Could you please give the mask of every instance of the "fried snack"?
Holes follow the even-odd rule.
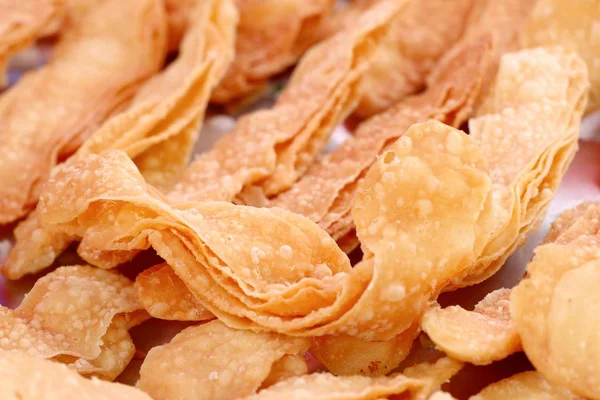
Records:
[[[135,161],[147,180],[159,189],[166,190],[175,182],[185,167],[205,112],[210,92],[221,78],[233,56],[234,31],[236,22],[235,11],[231,2],[226,0],[199,1],[199,7],[190,11],[193,22],[186,33],[178,58],[162,72],[149,79],[140,89],[127,109],[105,122],[77,151],[75,158],[112,149],[123,149]],[[44,268],[52,264],[57,255],[66,249],[72,239],[40,228],[35,210],[15,231],[16,243],[3,267],[3,274],[11,279],[18,279],[24,275]]]
[[[222,202],[202,202],[171,206],[147,184],[123,152],[110,152],[101,157],[91,156],[74,165],[59,167],[39,205],[41,223],[79,238],[102,259],[116,252],[154,248],[203,306],[231,327],[273,331],[298,336],[318,336],[340,334],[371,340],[388,340],[412,326],[429,302],[450,279],[473,261],[482,240],[477,225],[490,189],[490,180],[478,148],[467,135],[442,124],[431,122],[412,127],[368,173],[357,198],[354,214],[359,237],[368,256],[352,269],[347,257],[327,234],[306,218],[281,209],[257,208]],[[422,187],[422,182],[432,182],[427,191],[409,189]],[[441,148],[449,148],[448,153],[434,154]],[[447,231],[459,231],[459,235],[448,235]],[[403,221],[402,227],[392,221]]]
[[[562,215],[551,232],[553,242],[547,241],[536,249],[534,258],[527,267],[527,277],[512,290],[510,311],[523,345],[523,349],[534,366],[550,383],[562,386],[583,397],[595,399],[600,398],[598,345],[600,339],[592,321],[595,307],[600,303],[600,299],[594,285],[600,274],[600,238],[597,234],[598,221],[587,220],[591,213],[597,213],[599,203],[588,203]]]
[[[576,151],[580,123],[585,106],[588,84],[585,65],[577,55],[557,48],[551,49],[538,48],[503,55],[495,82],[487,96],[482,99],[478,117],[469,121],[470,136],[478,143],[488,164],[493,181],[493,217],[486,223],[487,243],[478,260],[450,285],[447,290],[480,282],[492,275],[502,266],[509,255],[525,241],[527,233],[534,229],[540,221]]]
[[[474,0],[418,0],[409,2],[405,10],[395,17],[381,46],[378,47],[373,64],[364,78],[365,91],[354,114],[364,118],[382,112],[407,96],[425,89],[427,76],[438,60],[462,35]],[[359,8],[361,3],[357,2]]]
[[[434,393],[427,399],[430,400],[457,400],[450,394],[442,391],[438,391]]]
[[[108,379],[116,378],[132,358],[135,350],[127,331],[147,318],[137,298],[137,294],[132,282],[117,273],[99,270],[90,266],[73,266],[60,268],[39,279],[20,305],[14,311],[6,308],[0,308],[0,350],[23,352],[41,358],[54,358],[71,366],[83,374],[91,374]]]
[[[310,354],[320,361],[328,370],[336,375],[353,375],[376,376],[386,375],[399,365],[408,355],[411,349],[413,341],[418,334],[418,324],[413,326],[390,340],[374,342],[348,336],[326,336],[312,339]]]
[[[600,0],[582,0],[575,2],[564,2],[557,0],[540,0],[537,4],[520,38],[523,46],[528,47],[556,45],[561,45],[578,52],[587,63],[591,85],[589,101],[586,112],[590,112],[600,107],[600,34],[598,30],[598,22],[600,18]]]
[[[197,200],[218,200],[233,201],[244,189],[253,185],[259,186],[266,196],[272,196],[286,189],[305,172],[309,165],[324,147],[334,126],[343,119],[356,106],[356,102],[361,93],[361,77],[368,67],[373,50],[384,35],[392,17],[404,7],[406,1],[384,1],[366,14],[361,21],[360,28],[342,32],[311,50],[297,67],[287,87],[272,109],[255,112],[238,120],[235,130],[217,142],[213,149],[192,163],[169,197],[174,202]]]
[[[238,100],[260,90],[267,82],[269,78],[283,71],[294,64],[309,47],[317,41],[307,37],[302,36],[302,32],[311,30],[321,18],[327,15],[335,4],[335,0],[236,0],[240,15],[236,46],[236,57],[226,76],[213,93],[211,100],[216,103],[225,104]]]
[[[255,394],[270,374],[273,365],[288,355],[301,355],[308,349],[309,343],[307,339],[290,337],[272,333],[257,333],[246,330],[237,330],[229,328],[219,321],[213,321],[202,325],[185,329],[168,344],[151,349],[142,365],[140,372],[140,379],[137,386],[152,396],[155,400],[168,399],[236,399]]]
[[[285,380],[244,399],[251,400],[302,399],[329,400],[339,399],[354,400],[374,400],[398,395],[411,400],[425,400],[443,384],[461,369],[462,363],[446,358],[442,358],[433,364],[424,364],[413,367],[420,374],[414,377],[410,368],[403,374],[395,374],[390,376],[376,377],[352,376],[337,376],[326,373],[317,373]]]
[[[203,321],[213,319],[215,316],[199,303],[183,282],[173,271],[167,264],[160,264],[146,270],[139,274],[136,278],[135,284],[141,302],[152,317],[160,319],[184,321]]]
[[[87,14],[80,22],[63,33],[62,38],[54,50],[52,59],[49,64],[28,74],[13,87],[0,97],[0,153],[4,154],[0,166],[0,175],[2,182],[0,189],[0,223],[11,222],[23,216],[35,206],[41,190],[55,164],[69,155],[91,134],[99,123],[118,110],[133,96],[139,84],[158,70],[164,60],[165,18],[160,0],[136,0],[124,2],[117,0],[107,0]]]
[[[4,0],[0,0],[0,14],[2,18],[0,21],[0,89],[7,84],[6,77],[6,71],[7,65],[11,57],[21,50],[31,45],[41,34],[48,25],[60,19],[64,6],[64,0],[28,0],[24,1]]]
[[[421,326],[423,330],[436,345],[436,347],[455,359],[478,365],[484,365],[502,359],[520,350],[520,340],[513,322],[510,317],[509,307],[510,289],[499,289],[490,293],[476,305],[474,311],[468,311],[458,306],[452,306],[442,309],[437,304],[429,308],[424,314],[421,321]]]
[[[472,396],[469,400],[504,400],[506,399],[517,400],[584,400],[563,388],[552,385],[546,381],[542,375],[534,370],[517,374],[488,386],[476,395]]]
[[[93,378],[91,380],[83,378],[64,365],[54,362],[40,359],[23,354],[0,351],[0,398],[7,400],[60,400],[76,398],[85,399],[120,400],[124,399],[133,400],[152,400],[149,396],[140,390],[121,384],[103,381]]]
[[[600,232],[600,202],[596,201],[591,201],[582,203],[575,207],[562,212],[552,224],[549,231],[543,241],[542,244],[550,243],[567,244],[580,237],[586,235],[598,235]]]
[[[324,229],[341,245],[345,241],[346,250],[351,250],[358,245],[358,240],[353,235],[354,225],[350,212],[359,184],[364,178],[365,173],[382,151],[404,133],[410,125],[432,118],[438,119],[456,127],[460,126],[469,116],[483,84],[483,80],[488,74],[492,63],[491,56],[491,37],[483,36],[477,40],[456,47],[442,59],[430,75],[430,87],[423,93],[409,98],[383,113],[376,116],[360,125],[356,133],[338,148],[312,165],[304,176],[287,191],[278,196],[271,202],[272,206],[282,207],[306,216],[318,223]]]

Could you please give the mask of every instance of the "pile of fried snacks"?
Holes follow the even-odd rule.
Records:
[[[600,307],[600,202],[585,202],[564,211],[551,226],[515,288],[487,285],[508,259],[539,228],[578,149],[580,127],[584,116],[600,108],[600,0],[62,0],[0,0],[0,223],[10,252],[1,261],[0,292],[28,288],[19,303],[0,305],[0,399],[18,400],[82,398],[166,400],[227,399],[412,399],[600,399],[600,335],[593,322]],[[204,152],[194,150],[205,142],[201,128],[210,115],[235,112],[235,125]],[[29,69],[15,80],[10,66],[25,53],[49,47],[50,60]],[[463,304],[454,295],[475,284],[481,295]],[[344,142],[330,149],[334,132],[344,126],[349,133]],[[504,364],[502,376],[491,380],[485,369]]]

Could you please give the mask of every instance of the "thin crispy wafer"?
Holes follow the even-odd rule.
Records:
[[[512,290],[510,310],[525,352],[532,363],[549,382],[565,387],[577,394],[589,398],[598,398],[600,394],[598,352],[598,332],[594,325],[594,311],[600,300],[594,285],[600,275],[600,239],[595,228],[590,231],[589,213],[597,210],[598,204],[589,203],[569,211],[559,218],[550,239],[536,249],[534,258],[527,267],[527,277]],[[570,224],[565,227],[563,223],[569,220]]]
[[[596,0],[582,0],[575,2],[564,2],[556,0],[544,0],[538,1],[531,17],[521,35],[521,42],[524,47],[562,45],[577,52],[587,63],[591,85],[589,101],[586,112],[590,112],[600,107],[600,31],[597,24],[600,19],[600,2]]]
[[[0,88],[6,85],[6,71],[7,65],[11,57],[21,50],[31,45],[43,32],[46,26],[58,21],[64,10],[65,0],[28,0],[24,1],[2,0],[0,3],[0,14],[2,17],[0,20]]]
[[[472,396],[469,400],[503,400],[507,399],[516,400],[527,400],[531,399],[536,400],[584,400],[580,397],[575,395],[562,387],[552,385],[546,381],[542,375],[536,371],[529,371],[514,375],[498,382],[493,383],[485,388],[476,395]]]
[[[212,94],[212,101],[220,104],[229,103],[250,95],[265,85],[269,78],[283,71],[295,63],[306,50],[315,42],[317,38],[303,36],[302,32],[311,30],[319,20],[327,15],[335,4],[335,0],[235,0],[241,16],[236,45],[236,55],[235,60],[224,79]]]
[[[162,72],[149,79],[140,89],[127,109],[107,121],[78,149],[75,158],[112,149],[123,149],[134,160],[148,181],[162,190],[168,189],[177,179],[187,164],[190,152],[199,131],[210,92],[222,76],[233,56],[233,45],[236,16],[232,2],[224,0],[201,1],[198,8],[189,10],[193,22],[188,27],[178,58]],[[35,210],[15,231],[16,243],[3,267],[3,274],[11,279],[15,279],[48,266],[71,243],[71,238],[41,229]]]
[[[309,217],[325,229],[339,242],[353,232],[354,228],[350,211],[359,183],[363,178],[366,171],[383,149],[403,134],[411,124],[433,118],[444,121],[454,126],[459,126],[468,118],[483,82],[491,66],[491,37],[483,36],[478,39],[456,47],[444,57],[431,73],[430,86],[424,93],[407,99],[385,112],[372,118],[361,125],[354,136],[345,141],[341,146],[312,165],[304,176],[289,190],[272,200],[271,205],[285,208]],[[347,246],[349,250],[356,247],[357,241],[354,237]]]
[[[273,365],[287,355],[303,354],[309,347],[308,339],[287,337],[273,333],[257,333],[246,330],[237,330],[229,328],[219,321],[213,321],[202,325],[186,329],[173,338],[170,343],[151,349],[141,367],[138,387],[151,395],[155,400],[168,399],[236,399],[254,394],[261,386],[270,374]]]
[[[244,398],[249,400],[286,399],[311,399],[326,400],[343,399],[352,400],[367,399],[372,400],[396,396],[413,400],[425,400],[447,380],[460,370],[462,364],[451,359],[443,358],[432,364],[417,365],[419,376],[412,376],[410,371],[404,372],[407,374],[395,374],[390,376],[376,377],[352,376],[336,376],[325,373],[320,373],[289,379],[281,382],[254,395]]]
[[[259,111],[241,118],[237,124],[235,130],[217,142],[213,149],[192,163],[169,197],[174,201],[203,200],[221,200],[232,201],[246,186],[258,185],[268,197],[274,195],[290,186],[296,179],[304,173],[310,163],[324,147],[333,127],[353,109],[361,92],[360,87],[361,77],[367,68],[375,45],[384,35],[390,20],[404,5],[406,1],[393,2],[385,1],[364,16],[358,28],[343,32],[311,49],[296,69],[286,89],[272,109]]]
[[[88,398],[108,400],[120,400],[124,399],[139,400],[150,400],[149,396],[140,390],[121,384],[103,381],[93,378],[91,380],[83,378],[64,365],[58,363],[40,359],[23,354],[0,351],[0,398],[8,400],[38,400],[42,398],[46,400],[61,400],[73,398]]]
[[[39,206],[41,221],[70,235],[81,236],[88,247],[97,250],[100,256],[122,251],[140,250],[153,246],[202,305],[231,327],[260,329],[301,336],[341,334],[372,340],[388,340],[412,326],[430,299],[477,254],[479,239],[477,223],[489,192],[489,178],[479,151],[467,135],[442,124],[431,122],[411,128],[367,174],[354,211],[363,248],[375,257],[367,257],[353,269],[345,255],[328,235],[305,217],[277,208],[261,209],[221,202],[203,202],[172,206],[146,184],[132,162],[121,152],[111,152],[101,157],[91,156],[76,164],[60,167]],[[423,181],[432,183],[427,191],[411,191],[406,188],[421,187]],[[449,149],[447,154],[434,154],[440,146]],[[448,230],[457,230],[460,235],[447,235]],[[84,174],[88,170],[96,170],[97,174]],[[391,221],[405,221],[402,227]]]
[[[132,282],[117,273],[99,270],[90,266],[73,266],[60,268],[39,279],[20,305],[14,311],[5,308],[1,308],[0,327],[0,349],[27,353],[40,358],[54,358],[86,373],[92,373],[107,379],[113,379],[122,371],[133,356],[134,349],[127,332],[129,328],[143,321],[146,317],[146,312],[137,313],[142,307]],[[105,362],[109,357],[115,362]],[[119,349],[121,343],[125,343],[122,350]],[[113,339],[112,335],[120,336]]]
[[[452,306],[442,309],[437,305],[430,308],[424,313],[421,324],[423,330],[436,345],[436,347],[455,359],[479,365],[484,365],[504,358],[520,350],[520,340],[513,322],[510,317],[509,308],[510,289],[500,289],[490,293],[476,305],[474,311],[468,311],[458,306]]]
[[[576,151],[579,127],[586,100],[588,84],[585,64],[576,54],[559,49],[538,48],[507,54],[502,58],[498,74],[488,96],[483,99],[479,110],[480,116],[469,121],[470,134],[479,144],[488,162],[493,182],[493,200],[494,216],[488,223],[489,234],[486,245],[479,259],[467,272],[467,276],[458,278],[454,285],[462,286],[478,283],[496,272],[515,248],[523,243],[528,232],[534,227],[543,215]]]
[[[68,156],[93,132],[97,125],[124,105],[134,94],[139,84],[160,68],[164,58],[165,18],[160,0],[136,0],[124,2],[117,0],[104,1],[87,14],[80,22],[63,33],[49,64],[26,75],[13,87],[0,97],[0,152],[4,155],[0,165],[0,174],[2,181],[0,188],[0,223],[6,223],[22,217],[35,206],[42,186],[48,178],[51,169],[59,160]]]
[[[135,285],[138,291],[139,297],[145,308],[152,317],[162,319],[184,321],[203,321],[213,319],[214,315],[211,313],[200,303],[196,299],[186,286],[184,282],[179,278],[167,264],[160,264],[145,270],[136,277]]]

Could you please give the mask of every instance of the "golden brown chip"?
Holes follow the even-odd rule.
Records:
[[[561,244],[567,244],[581,236],[588,235],[598,235],[600,227],[600,202],[596,201],[591,201],[582,203],[575,207],[564,211],[558,217],[551,225],[550,229],[543,241],[544,244],[553,242]]]
[[[0,398],[8,400],[59,400],[79,398],[110,400],[152,400],[149,396],[140,390],[117,383],[105,382],[94,378],[90,380],[82,377],[65,366],[58,363],[40,359],[17,353],[0,351]]]
[[[120,151],[89,157],[76,164],[59,168],[39,205],[41,222],[54,229],[83,238],[82,242],[102,260],[116,253],[153,247],[175,272],[198,301],[217,317],[232,327],[260,329],[301,336],[340,334],[371,340],[388,340],[412,326],[428,303],[447,282],[474,259],[480,240],[477,224],[490,190],[490,182],[479,149],[466,134],[434,121],[412,127],[367,174],[354,210],[358,232],[368,256],[354,268],[329,235],[305,217],[277,208],[256,208],[221,202],[201,202],[171,206],[154,190],[146,184],[132,162]],[[423,182],[430,182],[426,191],[420,190]],[[446,148],[448,153],[436,154],[439,148]],[[458,231],[459,235],[448,235],[447,231]]]
[[[169,188],[180,175],[188,161],[189,155],[200,127],[210,92],[224,73],[233,55],[233,39],[236,20],[233,5],[229,0],[200,1],[198,8],[190,10],[193,21],[186,33],[178,58],[163,71],[147,81],[140,89],[127,109],[107,121],[79,148],[75,158],[112,149],[123,149],[137,164],[148,182],[163,190]],[[3,267],[3,274],[13,280],[49,266],[60,253],[68,246],[72,239],[63,235],[41,229],[35,211],[15,231],[16,243]]]
[[[383,149],[403,134],[411,124],[433,118],[438,119],[454,126],[460,126],[471,113],[473,104],[478,96],[484,77],[488,75],[491,65],[491,45],[489,36],[483,36],[478,39],[453,48],[439,63],[431,73],[430,86],[424,93],[409,98],[383,113],[374,117],[360,125],[355,135],[347,140],[337,149],[312,165],[304,176],[289,190],[276,197],[270,204],[302,214],[317,222],[340,243],[345,237],[350,238],[349,249],[356,247],[357,239],[352,240],[353,222],[350,212],[359,183],[364,177],[366,171]]]
[[[511,297],[511,315],[522,341],[523,349],[534,366],[550,382],[567,388],[577,394],[589,398],[600,398],[600,361],[599,334],[593,323],[596,308],[600,303],[600,299],[595,284],[600,276],[600,236],[593,234],[588,236],[584,230],[578,238],[573,238],[567,242],[561,242],[561,236],[554,242],[545,243],[536,249],[534,258],[527,268],[527,277],[514,288]]]
[[[287,337],[273,333],[257,333],[247,330],[237,330],[229,328],[219,321],[213,321],[202,325],[185,329],[168,344],[151,349],[142,365],[138,387],[151,395],[155,400],[168,399],[235,399],[254,394],[269,376],[273,365],[287,355],[303,354],[309,347],[308,339]],[[277,370],[281,371],[282,365]]]
[[[450,394],[442,391],[438,391],[434,393],[427,399],[430,400],[457,400]]]
[[[89,266],[74,266],[60,268],[39,279],[20,305],[14,311],[6,308],[0,308],[0,349],[25,353],[41,358],[56,358],[61,361],[70,364],[76,369],[82,368],[82,373],[90,372],[108,379],[113,379],[122,371],[133,355],[132,343],[127,332],[129,328],[143,321],[146,317],[145,312],[137,313],[142,307],[137,298],[137,294],[132,282],[117,273],[100,270]],[[90,365],[94,365],[94,370],[89,372]],[[105,362],[110,358],[114,362]]]
[[[138,291],[139,297],[145,308],[152,317],[162,319],[184,321],[201,321],[213,319],[214,315],[211,313],[200,303],[196,299],[183,282],[173,271],[167,264],[161,264],[148,269],[139,274],[136,278],[135,285]]]
[[[40,36],[47,26],[59,20],[64,8],[64,0],[27,0],[23,1],[5,0],[0,0],[0,14],[2,17],[0,20],[0,89],[6,85],[6,70],[8,62],[12,56],[21,50],[29,46]]]
[[[535,371],[530,371],[517,374],[488,386],[476,395],[472,396],[469,400],[504,400],[508,399],[515,400],[584,400],[563,388],[552,385],[546,381],[542,375]]]
[[[500,289],[490,293],[476,305],[474,311],[468,311],[458,306],[452,306],[442,309],[437,305],[430,308],[425,312],[421,321],[422,328],[439,349],[455,359],[479,365],[483,365],[502,359],[520,350],[520,341],[513,322],[510,317],[509,306],[510,289]]]
[[[596,0],[582,0],[574,2],[565,2],[558,0],[542,0],[537,3],[530,19],[521,35],[521,43],[526,47],[561,45],[578,52],[587,63],[591,85],[590,95],[587,112],[592,111],[600,107],[600,29],[598,25],[600,18],[600,2]]]
[[[244,398],[249,400],[286,399],[310,399],[327,400],[331,399],[362,400],[373,400],[400,395],[407,399],[427,399],[431,393],[439,389],[442,384],[460,370],[462,364],[451,359],[443,358],[432,364],[420,365],[416,368],[419,372],[419,376],[413,376],[410,370],[405,374],[395,374],[390,376],[376,377],[354,376],[337,376],[326,373],[317,373],[290,379],[281,382],[261,391],[258,394]]]
[[[94,130],[98,124],[125,105],[141,82],[159,69],[164,59],[165,17],[160,0],[134,0],[125,2],[118,0],[106,0],[91,11],[77,24],[65,31],[54,50],[50,63],[39,69],[29,73],[0,97],[0,152],[3,156],[0,165],[0,223],[6,223],[20,218],[33,208],[53,166],[73,152]]]
[[[354,375],[377,376],[385,375],[397,367],[408,355],[411,349],[413,340],[418,334],[418,325],[417,324],[388,341],[369,341],[347,336],[327,336],[314,338],[311,345],[310,353],[324,365],[328,370],[336,375]]]
[[[545,212],[577,148],[578,132],[587,93],[588,82],[584,63],[576,54],[559,49],[537,48],[504,55],[494,84],[479,109],[480,116],[469,121],[470,135],[479,145],[488,163],[493,182],[492,217],[488,220],[484,229],[488,232],[485,247],[477,262],[467,270],[464,277],[458,277],[449,288],[478,283],[495,273],[514,250],[524,242],[527,234],[536,225]]]
[[[235,60],[221,83],[212,94],[212,101],[218,103],[229,103],[250,95],[259,90],[267,82],[269,78],[283,71],[295,63],[310,46],[317,41],[317,37],[304,37],[302,32],[311,30],[320,19],[329,13],[336,0],[235,0],[241,17],[237,35]]]
[[[311,49],[296,69],[289,84],[272,109],[259,111],[243,117],[238,121],[235,130],[217,142],[213,149],[192,163],[169,197],[173,201],[208,200],[220,200],[233,201],[248,186],[259,185],[267,196],[272,196],[287,188],[305,172],[309,165],[324,147],[332,130],[356,105],[356,101],[361,92],[360,87],[361,77],[368,67],[374,49],[385,33],[390,20],[405,4],[404,0],[396,2],[385,1],[362,17],[359,28],[343,32]]]

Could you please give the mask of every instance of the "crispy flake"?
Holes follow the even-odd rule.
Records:
[[[502,359],[520,350],[520,341],[513,322],[510,317],[509,306],[510,289],[500,289],[490,293],[476,305],[474,311],[468,311],[458,306],[453,306],[442,309],[437,305],[430,308],[425,312],[421,321],[422,328],[439,349],[455,359],[479,365],[486,364]]]
[[[582,0],[575,2],[563,2],[559,0],[540,0],[537,4],[530,19],[521,35],[521,43],[526,47],[561,45],[578,52],[587,63],[591,85],[590,96],[586,112],[590,112],[600,107],[600,28],[599,24],[600,18],[600,0]]]
[[[197,8],[191,10],[193,23],[189,25],[178,58],[163,71],[147,81],[140,89],[127,109],[107,121],[82,145],[74,158],[78,158],[112,149],[123,149],[137,164],[148,182],[163,190],[168,189],[181,174],[187,163],[204,115],[210,92],[225,72],[233,55],[233,44],[236,16],[233,4],[228,0],[201,1]],[[11,279],[16,279],[49,266],[59,254],[67,248],[72,238],[42,229],[35,211],[15,231],[16,243],[3,267],[3,274]]]
[[[305,31],[310,32],[319,20],[330,12],[335,2],[334,0],[235,0],[241,17],[237,35],[235,60],[221,83],[212,94],[212,101],[219,103],[229,103],[240,99],[260,90],[267,82],[269,78],[283,71],[294,64],[307,49],[315,42],[317,38],[303,35]]]
[[[600,277],[600,238],[597,234],[598,221],[587,220],[598,211],[598,203],[587,203],[563,214],[551,231],[550,239],[536,249],[534,258],[527,267],[527,277],[512,291],[510,312],[522,341],[523,349],[534,366],[550,383],[566,387],[576,394],[589,398],[600,398],[600,368],[598,344],[600,340],[599,334],[594,324],[594,311],[600,303],[600,297],[594,285]]]
[[[213,149],[192,163],[169,197],[174,201],[203,200],[220,200],[233,201],[244,188],[253,185],[259,185],[267,196],[272,196],[288,187],[305,172],[309,165],[324,147],[334,126],[354,108],[360,92],[361,77],[368,67],[376,43],[384,36],[391,18],[402,8],[406,1],[392,2],[385,1],[365,15],[361,21],[360,28],[346,31],[311,49],[296,69],[289,84],[272,109],[262,110],[241,118],[232,132],[217,142]]]
[[[4,308],[0,309],[0,350],[22,352],[41,358],[54,358],[69,365],[85,374],[92,374],[113,380],[125,367],[133,355],[134,349],[127,332],[129,328],[141,322],[146,318],[146,314],[137,298],[137,294],[132,282],[117,273],[104,271],[88,266],[74,266],[60,268],[39,279],[20,305],[15,311]],[[114,362],[107,362],[108,358]]]
[[[62,364],[32,357],[23,354],[0,351],[0,398],[8,400],[61,400],[74,398],[83,399],[114,400],[152,400],[149,396],[140,390],[121,384],[102,381],[95,378],[85,379]]]
[[[213,319],[214,315],[211,313],[200,303],[196,299],[183,282],[173,271],[167,264],[161,264],[148,269],[139,274],[136,278],[135,285],[138,291],[139,297],[145,308],[152,317],[167,320],[190,321],[201,321]]]
[[[269,376],[273,365],[287,355],[303,354],[309,347],[308,339],[289,337],[273,333],[257,333],[247,330],[237,330],[229,328],[219,321],[213,321],[202,325],[186,329],[173,338],[169,344],[153,348],[148,354],[141,368],[138,387],[151,395],[155,400],[168,399],[236,399],[254,394]],[[281,372],[282,366],[277,368]]]
[[[552,385],[546,381],[540,372],[530,371],[517,374],[488,386],[476,395],[472,396],[469,400],[503,400],[507,399],[516,400],[583,400],[583,398],[577,396],[563,388]]]
[[[50,63],[26,75],[13,87],[0,97],[0,153],[4,155],[0,163],[0,224],[13,221],[24,215],[33,208],[53,166],[61,159],[66,157],[79,147],[101,122],[121,108],[130,100],[139,84],[160,68],[164,58],[165,18],[160,0],[135,0],[124,2],[117,0],[106,0],[91,11],[77,24],[73,25],[61,35],[61,40],[54,49]]]
[[[341,334],[372,340],[388,340],[412,326],[431,298],[436,296],[446,282],[472,260],[478,235],[475,226],[490,188],[490,181],[478,148],[466,134],[440,123],[431,122],[411,128],[369,172],[359,194],[354,217],[363,246],[374,257],[368,257],[352,270],[349,260],[327,233],[305,217],[277,208],[256,208],[221,202],[201,202],[171,206],[147,184],[123,152],[111,152],[101,157],[91,156],[74,165],[62,166],[55,175],[39,206],[42,223],[67,234],[82,237],[82,242],[100,256],[111,257],[112,252],[139,250],[153,247],[184,283],[197,300],[220,319],[232,327],[261,329],[302,336]],[[427,191],[407,190],[422,187],[422,182],[432,182]],[[440,147],[449,149],[448,154],[434,154]],[[450,230],[458,230],[461,235],[447,235]],[[390,224],[385,221],[403,221],[402,225]],[[82,173],[89,170],[97,171],[97,175]]]
[[[412,400],[425,400],[447,380],[460,370],[462,364],[451,359],[443,358],[432,364],[426,364],[415,366],[419,373],[418,376],[413,376],[411,371],[405,371],[405,374],[395,374],[390,376],[376,377],[354,376],[337,376],[326,373],[317,373],[290,379],[281,382],[261,391],[258,394],[244,398],[248,400],[274,400],[283,398],[292,400],[296,399],[335,400],[339,399],[354,400],[373,400],[400,395],[404,398]]]
[[[304,215],[316,222],[340,243],[354,228],[350,212],[359,184],[367,170],[381,152],[403,134],[410,125],[432,118],[438,119],[454,126],[459,126],[469,117],[485,76],[489,74],[491,45],[489,36],[483,36],[477,40],[456,47],[440,61],[430,75],[430,87],[422,94],[411,97],[382,113],[361,124],[354,136],[345,141],[340,147],[313,164],[302,178],[288,190],[274,199],[271,205],[285,208]],[[356,246],[357,240],[351,236],[350,250]]]
[[[488,232],[485,246],[476,263],[466,271],[465,275],[456,279],[448,288],[478,283],[495,273],[514,250],[524,242],[528,232],[537,226],[555,193],[560,182],[576,151],[580,123],[586,101],[588,84],[585,64],[576,54],[558,49],[537,48],[503,55],[495,82],[487,96],[482,99],[478,117],[469,121],[470,136],[478,143],[488,163],[493,184],[490,218],[483,225],[483,230]]]

